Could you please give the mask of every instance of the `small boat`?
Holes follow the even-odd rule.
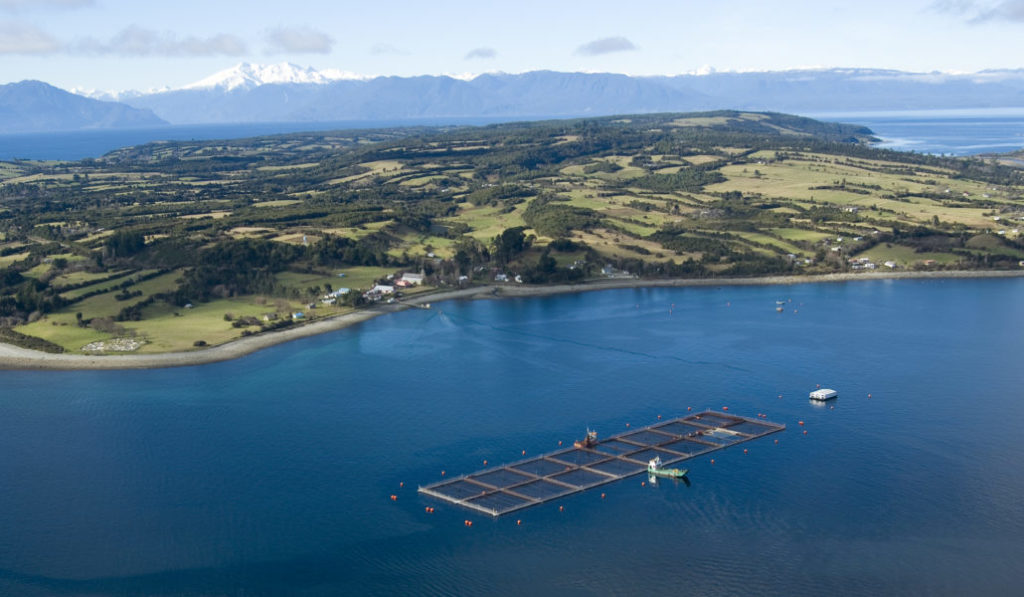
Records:
[[[688,471],[687,469],[669,468],[662,468],[662,462],[659,456],[657,456],[649,461],[647,472],[653,476],[672,478],[680,478],[685,477]]]
[[[574,441],[574,447],[579,448],[590,448],[597,444],[597,432],[587,428],[585,439],[579,440]]]

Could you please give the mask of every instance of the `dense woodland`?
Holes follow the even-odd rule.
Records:
[[[0,162],[0,327],[7,329],[0,340],[44,348],[74,350],[79,340],[110,338],[145,329],[131,324],[181,315],[180,308],[219,301],[249,299],[254,313],[275,310],[272,320],[247,329],[225,314],[239,334],[280,326],[277,316],[318,299],[346,267],[372,273],[366,285],[403,271],[423,272],[431,288],[493,282],[498,273],[531,284],[580,281],[609,275],[651,277],[719,277],[829,273],[864,268],[939,269],[1020,268],[1024,247],[1018,228],[1024,215],[1024,170],[992,158],[952,158],[874,149],[870,130],[779,114],[715,112],[505,124],[483,127],[417,128],[287,135],[226,141],[157,143],[118,150],[99,159],[56,163]],[[352,291],[335,308],[357,307],[366,299]],[[39,321],[80,330],[79,335],[38,325]]]

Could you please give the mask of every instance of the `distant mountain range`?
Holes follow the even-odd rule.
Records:
[[[6,134],[89,129],[134,128],[157,126],[168,124],[149,110],[131,107],[122,103],[98,100],[80,96],[38,81],[24,81],[0,86],[0,134]]]
[[[317,70],[289,64],[259,65],[243,63],[181,88],[146,92],[88,92],[90,98],[117,101],[73,105],[54,88],[38,82],[20,82],[19,94],[5,91],[13,85],[0,87],[0,132],[124,126],[149,126],[164,121],[174,124],[205,124],[209,123],[374,121],[455,118],[519,119],[726,109],[761,110],[797,113],[1011,107],[1024,107],[1024,69],[991,71],[968,74],[919,73],[874,69],[831,69],[736,73],[730,72],[650,77],[634,77],[620,74],[535,71],[519,74],[490,73],[472,77],[432,76],[399,77],[389,76],[369,77],[336,70]]]

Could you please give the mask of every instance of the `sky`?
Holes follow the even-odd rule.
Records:
[[[514,73],[540,69],[654,75],[717,71],[753,71],[835,67],[887,68],[917,72],[961,72],[1024,67],[1024,0],[815,0],[717,0],[633,1],[521,0],[514,2],[478,0],[393,1],[301,0],[0,0],[0,84],[36,78],[66,89],[137,90],[183,86],[241,62],[265,64],[287,62],[319,69],[336,69],[367,75],[475,74],[498,71]]]

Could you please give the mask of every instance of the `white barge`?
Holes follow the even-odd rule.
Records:
[[[838,392],[832,389],[820,389],[810,392],[809,397],[814,400],[824,401],[838,397]]]

